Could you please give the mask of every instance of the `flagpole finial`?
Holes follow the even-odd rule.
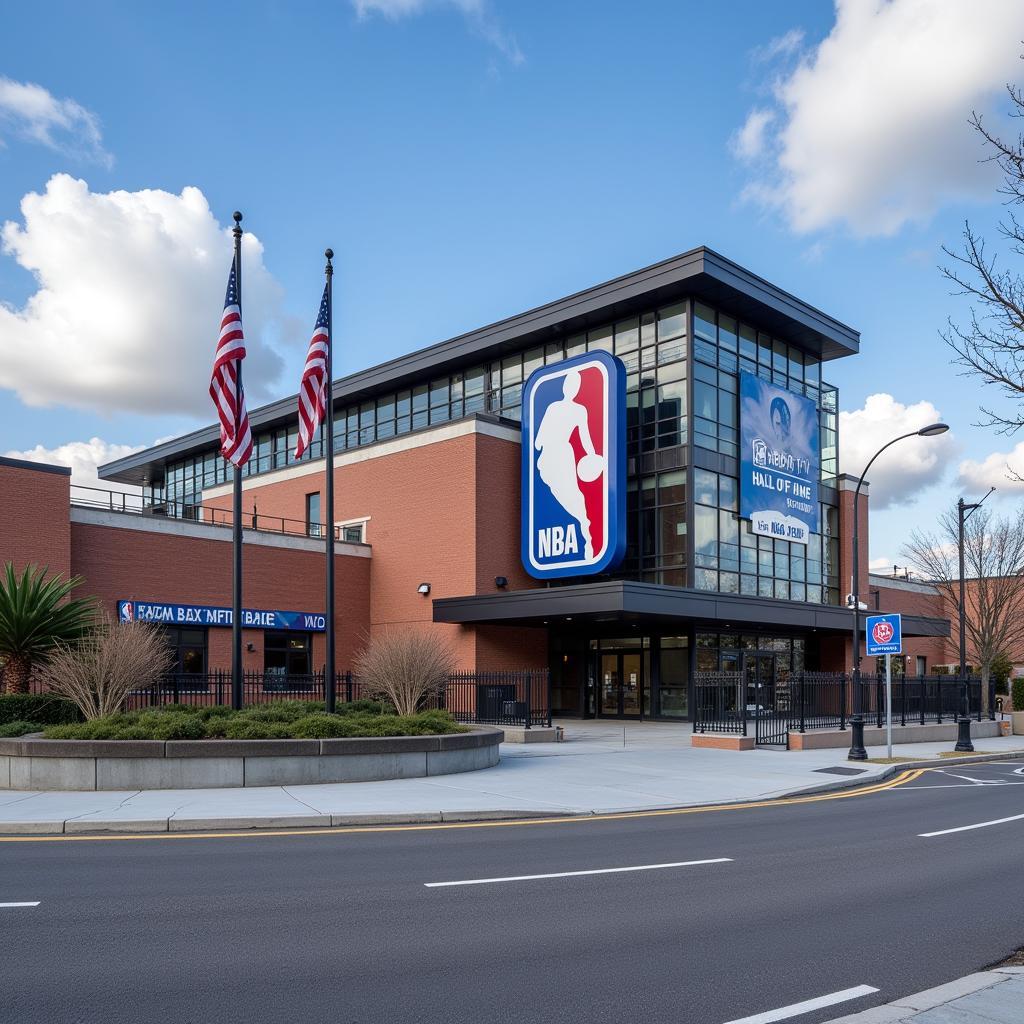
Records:
[[[239,224],[243,218],[243,214],[239,211],[235,211],[232,216],[234,221]]]
[[[236,210],[233,214],[233,218],[235,225],[233,229],[233,233],[236,239],[240,239],[242,234],[242,230],[240,226],[240,223],[242,219],[242,213]]]
[[[333,275],[333,268],[331,261],[334,255],[333,249],[327,248],[325,251],[325,256],[328,262],[325,268],[325,273],[329,276]]]

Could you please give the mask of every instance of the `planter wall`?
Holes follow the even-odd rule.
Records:
[[[0,789],[29,790],[124,790],[216,788],[377,781],[458,773],[492,767],[498,763],[502,730],[479,726],[466,733],[437,736],[299,740],[102,741],[29,738],[0,739]]]

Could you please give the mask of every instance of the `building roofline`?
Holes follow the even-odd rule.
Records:
[[[5,456],[0,456],[0,466],[36,471],[67,476],[72,475],[72,469],[66,466],[13,458]]]
[[[378,392],[397,389],[430,375],[456,371],[525,346],[538,344],[690,295],[728,309],[730,313],[750,320],[758,327],[818,355],[824,361],[859,352],[859,332],[703,245],[668,259],[334,381],[332,391],[334,402],[358,401]],[[99,478],[142,484],[151,467],[216,444],[220,435],[214,424],[101,466]],[[249,412],[253,430],[281,425],[296,416],[296,395],[290,395]]]

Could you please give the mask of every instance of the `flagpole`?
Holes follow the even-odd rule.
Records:
[[[233,470],[233,553],[232,600],[232,708],[241,709],[243,705],[242,636],[242,469],[236,465]],[[233,229],[235,281],[239,312],[241,316],[242,298],[241,251],[242,230],[240,226],[242,213],[235,210],[233,217],[235,224]],[[240,403],[243,394],[242,379],[242,360],[235,361],[236,394]]]
[[[333,391],[333,270],[332,262],[333,250],[329,248],[324,251],[327,261],[325,269],[327,294],[327,327],[328,339],[326,359],[326,440],[325,463],[326,546],[325,640],[326,644],[325,661],[325,703],[328,714],[334,712],[336,700],[335,687],[335,568],[334,551],[335,529],[334,496],[334,414]]]

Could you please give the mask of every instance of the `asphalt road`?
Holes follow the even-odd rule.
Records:
[[[788,1019],[813,1024],[957,978],[997,961],[1024,944],[1024,763],[1020,761],[929,771],[910,783],[867,795],[714,811],[566,822],[226,838],[145,838],[0,843],[0,1021],[26,1024],[344,1021],[349,1022],[542,1022],[723,1024],[863,985],[878,991]],[[1014,816],[1018,820],[926,838],[919,835]],[[682,863],[686,866],[566,876],[568,872]],[[559,877],[441,886],[426,885],[539,874]]]

